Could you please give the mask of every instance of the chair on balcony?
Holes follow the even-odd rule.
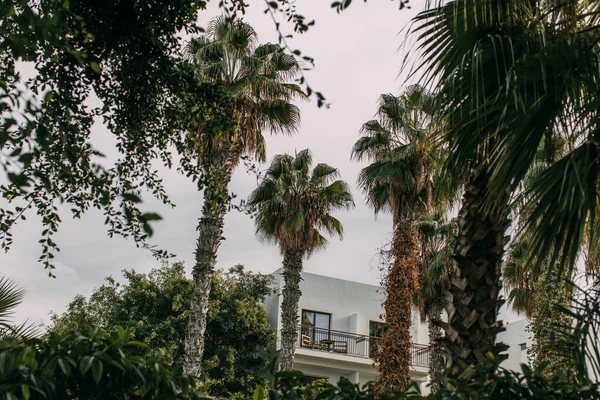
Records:
[[[301,347],[303,347],[315,349],[321,349],[321,345],[312,340],[310,336],[302,334],[301,337]]]
[[[345,341],[335,341],[333,345],[333,351],[336,353],[342,353],[347,354],[348,352],[348,343]]]

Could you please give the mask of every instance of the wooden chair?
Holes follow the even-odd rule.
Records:
[[[310,336],[302,334],[301,337],[301,347],[303,347],[315,349],[319,349],[322,347],[317,343],[316,343],[312,340]]]
[[[348,343],[344,341],[335,341],[333,345],[333,351],[337,353],[342,353],[347,354],[348,350]]]

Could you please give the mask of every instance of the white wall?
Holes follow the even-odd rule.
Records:
[[[531,347],[532,343],[531,334],[528,330],[529,321],[526,319],[522,319],[506,324],[506,331],[502,332],[497,336],[497,340],[510,346],[507,352],[509,358],[502,362],[501,367],[514,371],[520,372],[521,370],[520,363],[528,364],[527,354],[527,350]],[[521,349],[521,344],[525,343],[525,349]]]
[[[381,304],[384,298],[383,294],[378,292],[379,287],[372,285],[329,277],[303,272],[300,287],[302,294],[299,304],[299,313],[303,309],[318,311],[331,314],[331,329],[367,335],[369,334],[369,321],[383,321],[382,316],[384,311]],[[276,280],[276,293],[265,300],[265,307],[269,315],[269,320],[273,326],[277,326],[278,332],[281,328],[281,322],[279,317],[271,314],[280,312],[281,294],[284,284],[280,268],[273,273]],[[422,324],[416,312],[413,312],[413,323],[411,329],[411,334],[413,342],[424,344],[428,344],[428,335],[426,325]]]

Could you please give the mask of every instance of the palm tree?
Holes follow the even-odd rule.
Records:
[[[299,152],[293,157],[287,154],[275,156],[262,181],[249,197],[248,205],[257,209],[255,221],[256,234],[261,241],[277,244],[283,256],[283,269],[284,287],[282,295],[281,318],[282,322],[281,335],[280,370],[292,370],[299,317],[298,303],[301,293],[299,286],[304,258],[326,247],[328,243],[323,234],[342,237],[343,227],[340,221],[331,215],[332,211],[353,207],[354,203],[346,182],[336,179],[339,175],[338,170],[326,164],[319,164],[310,171],[312,160],[311,152],[307,149]]]
[[[434,202],[434,186],[440,152],[432,141],[438,125],[432,118],[434,107],[433,97],[421,88],[416,86],[408,88],[400,97],[389,94],[381,96],[377,113],[378,119],[365,123],[361,130],[362,137],[353,146],[352,156],[356,161],[367,160],[372,163],[362,169],[358,178],[358,185],[366,192],[367,202],[376,212],[388,211],[392,213],[394,232],[391,246],[393,262],[382,283],[386,296],[384,303],[386,326],[379,348],[374,356],[379,372],[377,382],[379,386],[394,389],[403,389],[410,383],[411,343],[411,312],[414,296],[419,287],[418,268],[418,234],[416,222],[422,214],[432,209]]]
[[[420,68],[427,80],[436,84],[440,94],[440,109],[447,127],[445,137],[451,156],[446,166],[449,176],[459,179],[468,178],[458,221],[459,228],[453,257],[454,261],[450,288],[445,343],[452,377],[471,378],[476,366],[493,369],[505,356],[501,354],[507,346],[496,342],[496,334],[504,329],[497,318],[502,301],[499,297],[501,269],[511,200],[528,171],[548,130],[582,133],[581,140],[560,159],[533,181],[522,194],[534,206],[523,227],[531,233],[531,255],[539,262],[550,256],[550,265],[573,267],[584,237],[588,220],[595,216],[598,178],[598,116],[596,104],[599,98],[598,81],[598,20],[597,3],[584,1],[548,2],[512,0],[454,0],[436,5],[416,17],[417,46],[423,54]],[[489,352],[495,357],[493,363],[486,356]]]
[[[205,34],[190,41],[185,50],[185,58],[194,72],[194,78],[198,85],[207,85],[221,93],[231,112],[223,118],[231,125],[225,128],[216,127],[211,115],[196,122],[187,133],[190,146],[186,150],[197,157],[199,169],[204,176],[204,202],[198,226],[198,235],[193,272],[194,288],[185,343],[184,369],[186,373],[199,376],[201,368],[210,284],[217,258],[217,251],[223,239],[223,223],[229,197],[228,186],[234,169],[243,154],[250,154],[260,161],[265,159],[264,131],[288,134],[294,133],[299,125],[299,109],[290,101],[306,96],[297,85],[290,83],[300,72],[299,64],[278,45],[272,44],[257,45],[257,35],[251,26],[241,21],[218,17],[210,23]],[[199,103],[207,100],[200,98]],[[214,104],[213,109],[220,105]]]
[[[445,367],[441,347],[439,342],[443,335],[441,326],[444,304],[444,295],[450,285],[449,276],[451,265],[451,252],[454,245],[454,238],[456,230],[456,225],[454,221],[447,221],[446,212],[437,210],[423,215],[417,222],[421,252],[419,259],[419,269],[420,289],[416,294],[415,303],[420,312],[422,319],[427,319],[428,323],[429,341],[430,346],[429,357],[429,374],[431,381],[431,391],[436,392],[440,386],[439,378]]]

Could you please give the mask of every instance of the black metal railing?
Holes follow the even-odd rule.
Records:
[[[297,326],[297,337],[296,346],[326,352],[342,354],[367,358],[373,358],[373,355],[379,345],[381,338],[328,329],[318,328],[312,326],[302,325]],[[429,364],[429,346],[420,344],[413,344],[411,346],[411,351],[412,365],[427,367]]]

